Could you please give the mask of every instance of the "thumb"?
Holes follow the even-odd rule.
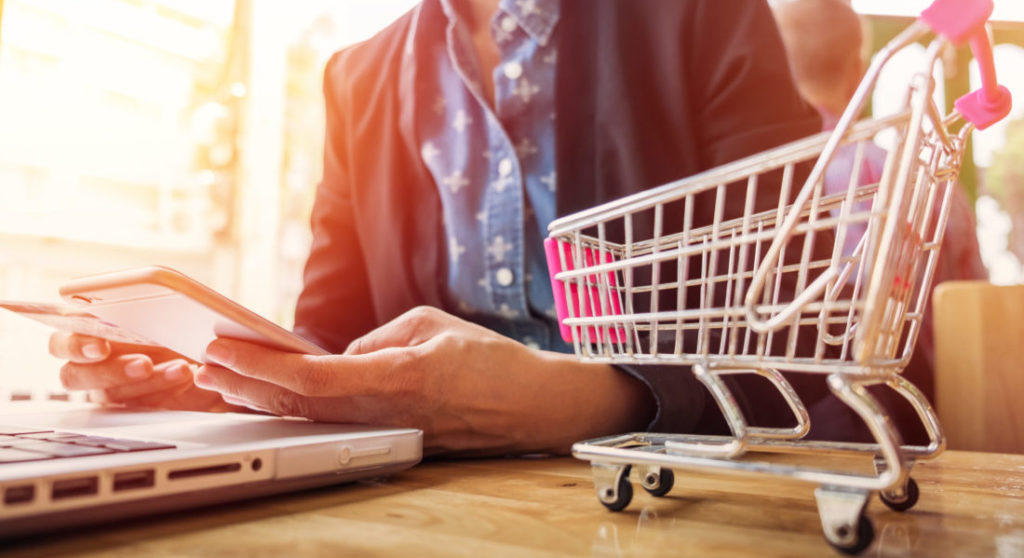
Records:
[[[434,337],[439,333],[454,326],[452,321],[457,319],[437,308],[422,306],[408,311],[394,319],[350,343],[343,355],[360,355],[378,351],[389,348],[404,347],[419,345]]]

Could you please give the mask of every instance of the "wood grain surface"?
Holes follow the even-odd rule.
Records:
[[[118,557],[225,556],[229,557],[446,556],[838,556],[822,538],[812,485],[795,481],[677,471],[676,487],[664,498],[655,498],[636,486],[634,501],[621,513],[608,512],[595,498],[588,463],[566,458],[428,462],[391,478],[203,509],[7,543],[1,554],[13,557]],[[868,508],[877,537],[864,556],[991,556],[1007,558],[1024,556],[1024,456],[948,451],[934,462],[918,464],[913,471],[923,493],[917,506],[905,514],[891,511],[874,498]]]

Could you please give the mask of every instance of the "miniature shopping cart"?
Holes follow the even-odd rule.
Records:
[[[658,497],[671,490],[675,469],[714,469],[730,472],[785,476],[813,483],[826,540],[842,552],[860,553],[873,541],[873,526],[863,512],[873,491],[893,510],[908,510],[918,499],[918,487],[909,474],[915,461],[935,457],[944,449],[945,439],[935,414],[923,394],[899,374],[909,362],[920,328],[966,141],[973,130],[983,128],[1009,114],[1009,91],[997,85],[985,23],[992,10],[992,0],[938,0],[877,55],[836,129],[554,221],[545,244],[562,332],[580,359],[604,363],[685,365],[708,390],[725,417],[731,436],[642,433],[624,434],[574,444],[574,456],[591,462],[598,499],[609,509],[620,511],[632,500],[631,469],[648,492]],[[871,444],[804,440],[811,426],[806,406],[782,372],[823,374],[829,390],[862,419],[875,440]],[[932,32],[938,34],[927,49],[927,63],[910,81],[903,108],[893,115],[856,122],[882,69],[896,52]],[[945,46],[968,41],[982,70],[983,87],[957,101],[955,112],[945,117],[933,100],[933,71]],[[775,387],[794,417],[794,426],[766,427],[749,425],[724,376],[758,374]],[[929,438],[928,445],[905,445],[868,386],[885,385],[911,403]],[[812,456],[846,452],[873,458],[874,475],[753,459],[752,452],[800,453]],[[887,153],[880,180],[865,183],[861,176],[866,151],[877,138],[886,139]],[[853,161],[837,192],[831,166],[840,153]]]

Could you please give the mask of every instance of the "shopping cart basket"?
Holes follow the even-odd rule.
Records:
[[[704,469],[786,476],[820,485],[814,491],[827,542],[846,553],[860,553],[872,542],[873,527],[863,510],[875,490],[889,507],[901,511],[914,506],[919,490],[909,473],[915,461],[935,457],[944,449],[945,437],[927,398],[899,373],[909,362],[919,331],[966,142],[971,132],[1001,119],[1009,112],[1010,92],[997,84],[985,24],[993,9],[992,0],[937,0],[877,55],[834,131],[798,141],[696,175],[556,220],[545,243],[562,334],[582,360],[611,363],[685,365],[710,392],[730,427],[730,436],[634,433],[575,443],[574,456],[591,462],[598,499],[611,510],[621,510],[632,500],[631,469],[648,492],[659,497],[672,489],[674,469]],[[863,420],[875,441],[871,443],[806,441],[811,421],[804,403],[782,372],[824,374],[828,388]],[[936,34],[927,49],[927,63],[911,78],[901,110],[888,117],[857,121],[883,67],[895,53],[930,33]],[[968,41],[982,71],[983,87],[957,101],[955,111],[947,117],[933,101],[933,71],[945,46]],[[793,413],[794,427],[750,426],[723,376],[754,373],[770,381]],[[911,403],[929,438],[928,445],[905,445],[868,386],[885,385]],[[873,457],[875,475],[750,459],[750,452],[804,453],[812,456],[840,452]],[[887,134],[891,141],[880,181],[866,185],[859,175],[867,143]],[[825,186],[828,167],[842,149],[852,152],[852,171],[842,191],[830,193]],[[811,168],[801,186],[800,172]]]

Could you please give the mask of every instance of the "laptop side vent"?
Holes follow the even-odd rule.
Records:
[[[112,487],[114,492],[154,487],[155,483],[155,472],[152,468],[143,470],[127,471],[114,474]]]
[[[99,490],[99,479],[94,475],[89,477],[84,477],[61,480],[54,482],[52,486],[51,500],[55,501],[63,499],[97,494]]]
[[[4,493],[4,504],[7,505],[28,503],[34,500],[35,496],[35,485],[19,485],[8,487]]]

